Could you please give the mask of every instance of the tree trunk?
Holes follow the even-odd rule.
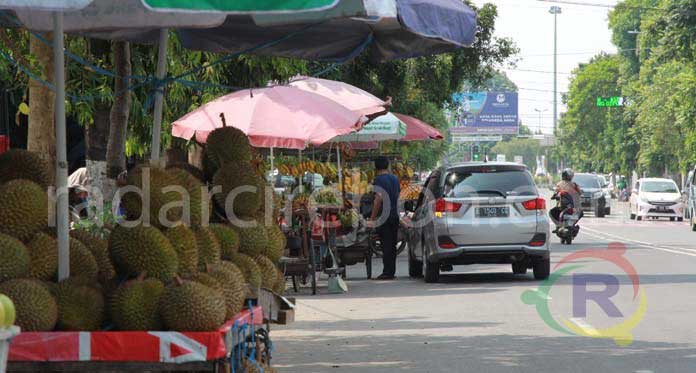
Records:
[[[94,102],[93,124],[85,124],[86,154],[86,167],[91,182],[88,201],[90,218],[94,217],[93,211],[101,212],[104,206],[104,192],[107,192],[113,188],[106,177],[106,154],[109,131],[109,122],[110,104],[104,100]],[[109,41],[94,39],[89,39],[89,46],[90,54],[99,60],[105,61],[109,61],[111,46]]]
[[[55,93],[41,83],[31,79],[29,81],[29,113],[27,146],[28,150],[35,152],[49,163],[52,175],[55,173],[56,153],[55,123],[54,118]],[[30,54],[36,58],[37,66],[41,67],[42,76],[45,81],[53,83],[54,77],[53,51],[51,47],[36,38],[32,35],[30,38]],[[52,39],[51,33],[42,35],[48,40]]]
[[[132,75],[130,47],[129,42],[114,41],[112,46],[115,70],[116,75],[121,78],[115,79],[114,92],[119,92],[120,94],[114,97],[114,101],[111,107],[109,137],[107,149],[107,178],[114,180],[126,169],[125,144],[126,144],[127,128],[129,118],[131,102],[131,96],[130,92],[126,90],[129,84],[129,80],[125,77]]]

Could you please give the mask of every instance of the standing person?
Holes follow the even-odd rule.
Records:
[[[389,160],[385,157],[381,156],[375,159],[375,163],[376,175],[373,183],[375,191],[375,195],[371,217],[372,224],[376,223],[378,218],[380,218],[379,224],[375,227],[381,243],[383,254],[383,273],[376,278],[379,280],[394,280],[396,271],[396,249],[397,237],[399,226],[399,218],[397,205],[400,192],[400,187],[398,178],[389,172]]]

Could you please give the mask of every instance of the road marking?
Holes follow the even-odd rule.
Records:
[[[607,237],[613,239],[635,244],[639,246],[656,250],[678,254],[689,256],[696,257],[696,250],[683,248],[669,248],[655,245],[655,244],[634,240],[619,236],[596,230],[590,228],[584,227],[584,231],[589,231],[594,233],[594,235],[588,233],[588,235],[604,240],[608,240]],[[680,251],[680,250],[685,250],[690,252]],[[602,235],[607,236],[602,238]]]
[[[579,318],[570,318],[569,321],[570,321],[584,331],[588,336],[595,337],[599,336],[601,334],[595,328],[583,319]]]

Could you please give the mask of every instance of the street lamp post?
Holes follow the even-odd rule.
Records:
[[[541,132],[542,132],[542,113],[543,113],[549,110],[547,109],[543,109],[543,110],[536,108],[534,110],[539,113],[539,118],[538,131]]]
[[[559,6],[552,6],[548,12],[554,15],[554,61],[553,96],[553,116],[554,136],[557,129],[558,112],[557,103],[558,96],[557,87],[557,36],[557,16],[563,12]]]

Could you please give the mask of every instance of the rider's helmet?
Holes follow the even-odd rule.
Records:
[[[562,171],[562,180],[567,181],[572,181],[574,174],[573,170],[569,168],[567,168]]]

